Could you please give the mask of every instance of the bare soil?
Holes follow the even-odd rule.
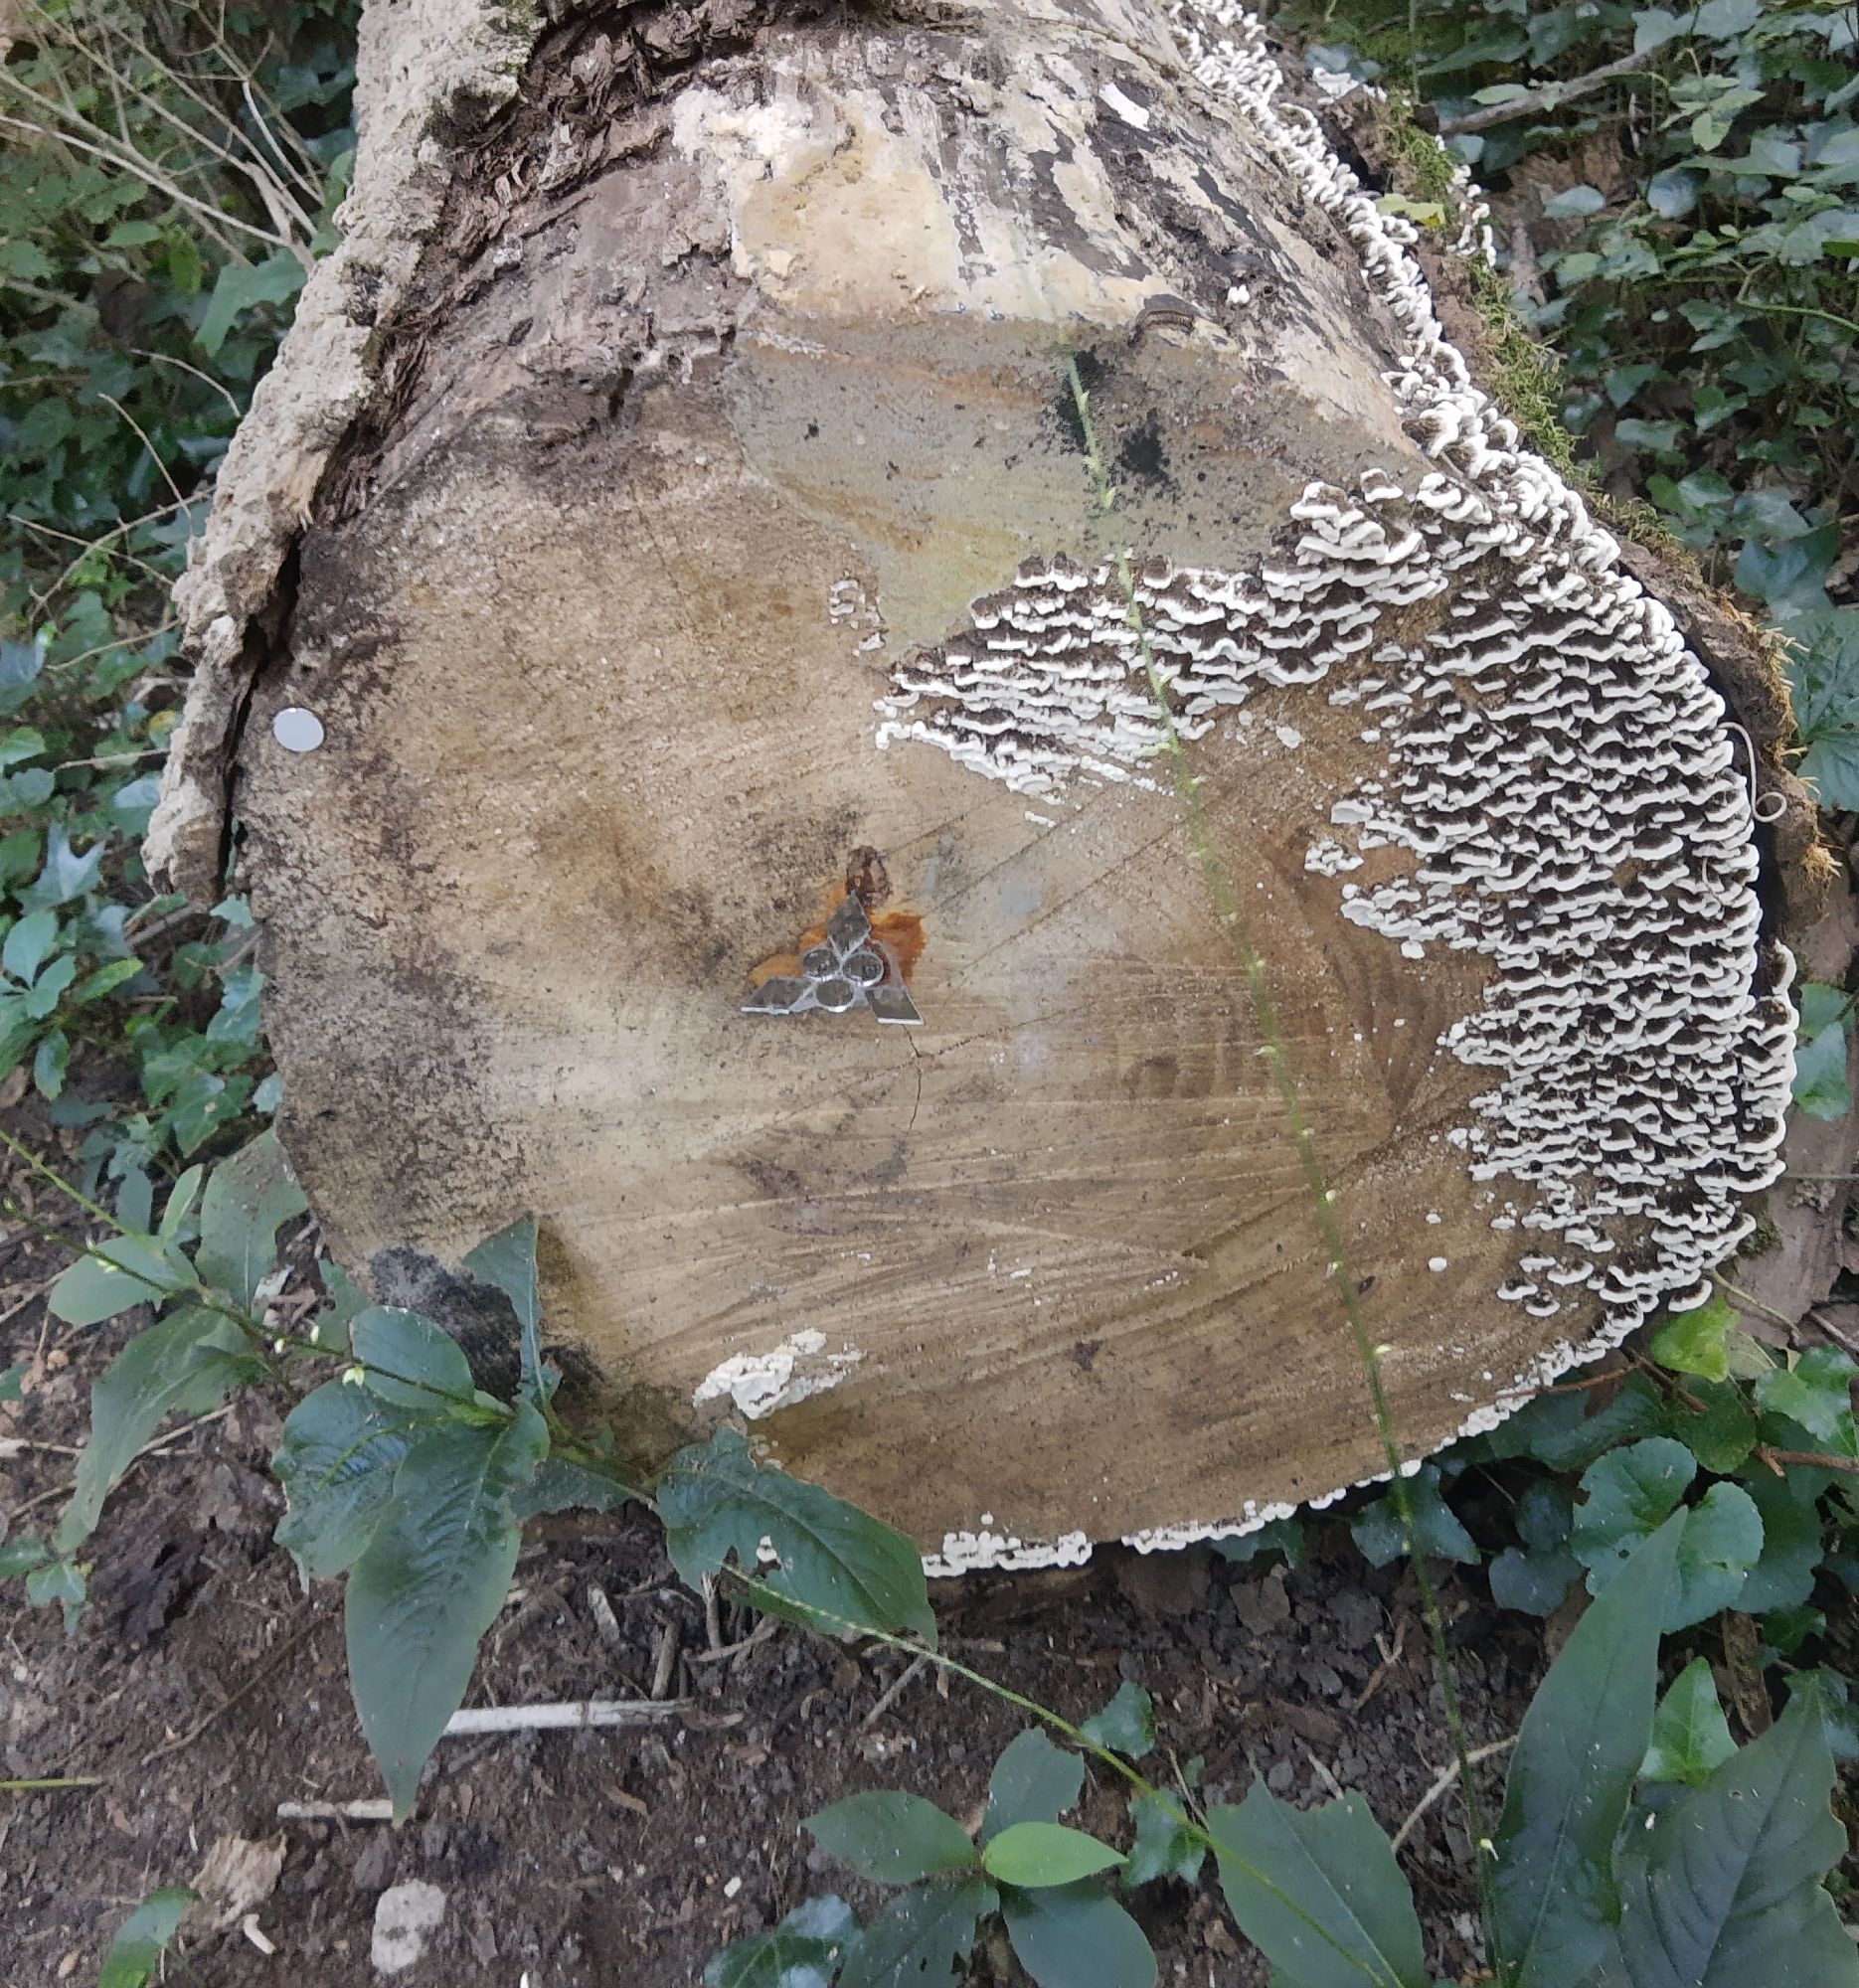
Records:
[[[91,1605],[74,1638],[8,1584],[0,1694],[8,1776],[97,1776],[95,1786],[9,1796],[0,1814],[0,1983],[90,1982],[115,1924],[153,1888],[193,1882],[216,1838],[284,1839],[282,1873],[252,1921],[276,1954],[197,1908],[168,1977],[210,1988],[263,1980],[352,1988],[379,1980],[369,1955],[376,1901],[389,1885],[421,1878],[446,1894],[445,1918],[401,1983],[496,1982],[550,1988],[684,1988],[725,1941],[769,1924],[811,1892],[836,1888],[863,1906],[874,1899],[814,1854],[800,1820],[846,1792],[908,1786],[966,1816],[981,1803],[992,1758],[1023,1723],[1010,1707],[923,1668],[896,1690],[906,1660],[776,1627],[730,1654],[713,1654],[703,1602],[677,1585],[650,1516],[631,1512],[553,1523],[526,1546],[511,1600],[488,1640],[469,1703],[504,1704],[646,1694],[666,1636],[676,1639],[672,1688],[690,1707],[651,1729],[445,1740],[410,1824],[278,1821],[279,1802],[348,1801],[381,1793],[348,1694],[337,1585],[302,1592],[291,1561],[270,1543],[282,1499],[266,1468],[286,1403],[251,1398],[137,1464],[96,1535]],[[1084,1570],[943,1583],[935,1591],[949,1653],[1076,1718],[1099,1708],[1126,1677],[1154,1693],[1167,1749],[1204,1759],[1207,1786],[1239,1796],[1255,1773],[1300,1802],[1358,1788],[1391,1828],[1428,1792],[1446,1750],[1410,1579],[1367,1569],[1335,1519],[1314,1526],[1315,1563],[1295,1574],[1230,1566],[1206,1550],[1149,1559],[1109,1550]],[[0,1434],[38,1446],[0,1451],[0,1504],[15,1533],[48,1523],[84,1432],[89,1385],[134,1321],[79,1332],[46,1323],[38,1290],[58,1259],[35,1244],[3,1263],[14,1312],[0,1327],[0,1365],[33,1359],[25,1401],[0,1409]],[[1544,1661],[1539,1625],[1492,1610],[1476,1573],[1445,1585],[1473,1741],[1512,1735]],[[1151,1886],[1131,1902],[1161,1952],[1163,1982],[1264,1988],[1264,1967],[1233,1938],[1214,1891]],[[1465,1839],[1439,1802],[1409,1849],[1434,1966],[1447,1979],[1469,1970]],[[1094,1775],[1083,1820],[1114,1833],[1122,1799]],[[725,1648],[751,1639],[757,1623],[726,1608],[715,1627]],[[1004,1953],[985,1953],[975,1980],[1016,1981]],[[614,1632],[602,1635],[593,1586],[608,1598]]]

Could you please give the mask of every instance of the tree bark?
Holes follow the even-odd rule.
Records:
[[[1749,778],[1704,666],[1583,507],[1470,385],[1410,254],[1415,233],[1355,186],[1237,10],[1095,0],[866,8],[710,2],[607,7],[531,40],[483,14],[371,8],[355,222],[241,436],[185,605],[205,662],[155,840],[184,871],[218,855],[230,779],[263,936],[289,1148],[334,1245],[396,1296],[523,1211],[542,1219],[552,1322],[648,1443],[728,1411],[749,1417],[779,1459],[892,1517],[946,1567],[1076,1558],[1106,1537],[1161,1544],[1250,1524],[1385,1467],[1271,1055],[1293,1068],[1408,1451],[1418,1456],[1703,1283],[1751,1225],[1741,1198],[1773,1179],[1788,1071],[1787,959],[1763,933]],[[896,1028],[821,964],[810,1012],[767,1013],[835,914],[869,922]],[[314,713],[321,746],[288,750],[275,720]]]

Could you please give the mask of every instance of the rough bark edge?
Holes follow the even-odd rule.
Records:
[[[241,711],[266,642],[281,579],[326,469],[373,397],[382,356],[378,327],[392,319],[419,271],[424,247],[444,213],[454,147],[439,135],[469,133],[514,95],[544,22],[532,0],[372,0],[361,20],[356,92],[358,143],[354,186],[338,214],[342,242],[312,272],[275,363],[258,386],[221,466],[210,515],[175,590],[185,644],[196,666],[143,848],[148,868],[197,900],[215,896],[222,868],[230,765]]]

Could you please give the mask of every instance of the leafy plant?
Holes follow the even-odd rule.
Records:
[[[1485,1927],[1486,1954],[1499,1988],[1726,1988],[1762,1977],[1827,1988],[1859,1982],[1859,1962],[1821,1883],[1843,1852],[1845,1835],[1829,1809],[1834,1765],[1819,1685],[1804,1686],[1769,1734],[1737,1749],[1701,1658],[1657,1695],[1661,1622],[1682,1611],[1692,1517],[1674,1511],[1634,1540],[1536,1693],[1512,1751],[1503,1812],[1489,1843],[1494,1907]],[[997,1914],[1018,1961],[1039,1988],[1148,1988],[1157,1971],[1145,1935],[1104,1883],[1116,1871],[1129,1890],[1165,1877],[1193,1883],[1210,1852],[1232,1918],[1286,1988],[1429,1988],[1421,1924],[1394,1846],[1357,1794],[1302,1812],[1256,1782],[1241,1802],[1204,1802],[1185,1773],[1179,1798],[1148,1782],[1134,1765],[1153,1749],[1152,1707],[1128,1685],[1105,1712],[1080,1728],[1032,1707],[1080,1751],[1060,1747],[1036,1728],[1020,1735],[997,1759],[976,1841],[942,1810],[913,1794],[876,1792],[849,1797],[806,1821],[818,1845],[870,1882],[903,1889],[863,1926],[837,1897],[812,1902],[775,1928],[726,1948],[705,1971],[708,1988],[762,1982],[821,1988],[949,1981]],[[1080,1801],[1090,1760],[1135,1787],[1136,1844],[1128,1855],[1059,1819]]]
[[[468,1689],[479,1640],[503,1607],[525,1519],[544,1511],[653,1497],[599,1442],[576,1437],[553,1406],[560,1375],[541,1361],[535,1222],[518,1222],[476,1248],[466,1262],[510,1299],[524,1351],[519,1398],[508,1403],[478,1388],[462,1350],[433,1320],[410,1310],[364,1305],[334,1266],[323,1266],[332,1301],[304,1331],[285,1329],[266,1305],[278,1286],[277,1236],[305,1207],[269,1132],[210,1170],[195,1166],[176,1185],[155,1228],[138,1231],[78,1196],[86,1214],[115,1233],[85,1248],[51,1288],[52,1315],[84,1328],[147,1304],[163,1314],[129,1340],[92,1389],[91,1424],[72,1496],[49,1538],[22,1535],[0,1548],[0,1574],[25,1577],[29,1600],[61,1603],[74,1626],[84,1607],[87,1567],[80,1557],[113,1488],[166,1416],[211,1410],[235,1388],[274,1381],[292,1388],[304,1367],[329,1374],[290,1409],[274,1466],[288,1501],[278,1534],[308,1578],[347,1574],[344,1610],[351,1683],[362,1725],[401,1817],[412,1811],[423,1765]],[[756,1462],[742,1436],[729,1428],[676,1454],[657,1479],[656,1499],[676,1566],[695,1585],[730,1574],[758,1604],[770,1610],[847,1611],[862,1626],[935,1638],[920,1556],[899,1534],[814,1487]],[[1,1133],[14,1151],[56,1186],[59,1178]]]

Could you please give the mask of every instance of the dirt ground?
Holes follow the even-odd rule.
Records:
[[[1018,1716],[956,1680],[948,1689],[891,1652],[841,1648],[784,1625],[763,1633],[726,1609],[714,1658],[702,1601],[677,1586],[650,1517],[629,1513],[554,1523],[526,1546],[509,1605],[489,1637],[470,1705],[644,1695],[668,1635],[677,1647],[671,1690],[690,1704],[648,1729],[444,1740],[411,1823],[279,1821],[277,1805],[379,1796],[347,1688],[337,1583],[301,1592],[291,1561],[269,1542],[282,1499],[266,1468],[284,1405],[251,1398],[136,1465],[96,1536],[91,1607],[74,1639],[8,1584],[0,1684],[7,1776],[98,1776],[96,1786],[8,1796],[0,1814],[0,1984],[91,1982],[113,1927],[153,1888],[194,1882],[215,1839],[282,1840],[282,1870],[252,1921],[275,1956],[196,1909],[168,1978],[209,1987],[266,1981],[353,1988],[380,1980],[370,1957],[376,1900],[387,1887],[418,1878],[444,1893],[444,1918],[401,1983],[528,1983],[530,1988],[685,1988],[726,1940],[768,1925],[812,1891],[836,1889],[862,1906],[876,1897],[815,1857],[800,1818],[848,1792],[901,1785],[970,1812]],[[1445,1748],[1410,1580],[1368,1570],[1335,1519],[1314,1526],[1315,1564],[1297,1574],[1230,1566],[1206,1550],[1150,1559],[1109,1551],[1084,1570],[937,1584],[942,1634],[949,1653],[1076,1718],[1097,1710],[1127,1677],[1153,1692],[1166,1745],[1204,1760],[1207,1786],[1239,1797],[1255,1771],[1298,1801],[1357,1787],[1394,1828],[1434,1782]],[[131,1328],[48,1329],[37,1299],[0,1323],[0,1367],[39,1353],[39,1382],[0,1414],[0,1506],[16,1532],[49,1522],[82,1435],[89,1383]],[[1473,1742],[1512,1735],[1544,1658],[1538,1625],[1493,1611],[1476,1573],[1445,1587]],[[1233,1939],[1212,1888],[1149,1887],[1132,1902],[1161,1954],[1163,1982],[1264,1988],[1264,1966]],[[1439,1802],[1408,1852],[1436,1970],[1452,1980],[1468,1967],[1464,1839]],[[57,1265],[37,1246],[0,1262],[14,1304]],[[1116,1831],[1121,1799],[1094,1778],[1084,1820]],[[1002,1955],[983,1955],[975,1980],[1017,1980]]]

